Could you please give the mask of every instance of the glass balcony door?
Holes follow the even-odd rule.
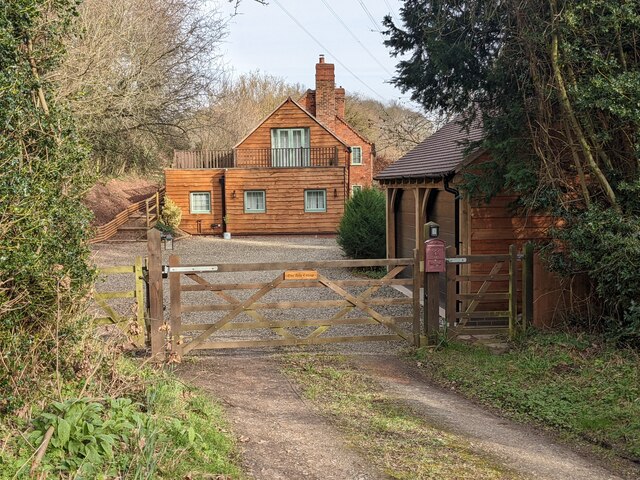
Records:
[[[272,167],[306,167],[310,166],[310,141],[308,128],[289,128],[285,129],[271,129]]]

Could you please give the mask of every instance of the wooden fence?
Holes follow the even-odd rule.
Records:
[[[134,274],[133,289],[121,291],[96,291],[93,295],[93,300],[104,316],[94,316],[94,323],[98,325],[115,325],[126,335],[132,338],[138,346],[145,346],[145,308],[143,264],[141,257],[136,257],[134,265],[106,267],[98,268],[99,279],[108,276],[128,274]],[[118,311],[118,307],[112,305],[108,302],[115,299],[133,299],[132,304],[128,306],[130,312],[123,313]]]
[[[166,189],[162,188],[153,195],[145,199],[131,205],[115,216],[113,220],[106,224],[97,227],[95,236],[88,243],[96,243],[104,241],[112,237],[117,233],[118,229],[128,221],[134,213],[141,211],[146,212],[146,222],[147,228],[153,227],[159,218],[160,210],[160,203]]]
[[[418,346],[420,341],[420,306],[418,296],[411,298],[401,295],[394,289],[388,291],[397,295],[381,297],[375,295],[385,286],[413,284],[416,278],[397,278],[408,266],[414,266],[414,276],[419,274],[418,255],[413,258],[381,260],[355,260],[311,262],[203,265],[181,265],[179,257],[174,255],[169,258],[168,271],[170,291],[170,326],[172,338],[171,354],[178,358],[193,350],[339,343],[402,340]],[[214,276],[226,272],[254,272],[262,274],[276,270],[278,274],[263,282],[239,283],[222,282],[204,278],[205,274]],[[379,279],[330,279],[328,271],[372,267],[388,267],[388,273]],[[323,289],[325,295],[316,296],[317,300],[272,299],[265,302],[265,297],[277,289],[289,291],[293,289]],[[374,325],[385,327],[362,335],[349,335],[339,332],[337,336],[326,335],[334,328],[346,325]],[[210,301],[187,304],[184,297],[186,292],[211,292]],[[203,312],[220,312],[221,316],[213,321],[208,317],[200,322],[186,322],[185,315]],[[396,316],[386,311],[386,307],[395,306],[405,305],[410,314]],[[257,338],[249,333],[239,340],[234,334],[251,330],[267,331],[267,338]],[[305,314],[299,319],[290,318],[292,310],[303,311],[311,309],[312,313]],[[282,310],[279,315],[266,315],[264,311]],[[308,318],[314,315],[327,318]],[[409,329],[402,326],[406,323],[410,324]]]

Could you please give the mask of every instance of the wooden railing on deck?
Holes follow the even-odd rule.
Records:
[[[198,150],[186,151],[175,150],[172,168],[183,169],[212,168],[232,168],[235,166],[233,150]]]
[[[339,166],[339,147],[314,147],[312,148],[270,148],[225,150],[221,151],[200,150],[188,151],[174,151],[174,160],[171,168],[184,169],[245,168],[291,168],[324,167]]]

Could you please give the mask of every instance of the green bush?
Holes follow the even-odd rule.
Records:
[[[630,208],[621,214],[612,209],[608,209],[593,205],[585,211],[575,213],[568,218],[565,227],[554,232],[559,240],[565,245],[563,252],[552,255],[551,262],[553,269],[564,275],[587,274],[593,283],[596,296],[596,305],[600,307],[602,315],[602,327],[617,340],[640,347],[640,277],[638,270],[640,263],[640,217],[632,202],[627,202]]]
[[[70,316],[85,293],[93,273],[87,265],[89,250],[86,240],[91,236],[89,211],[83,206],[81,200],[89,185],[86,164],[88,152],[77,135],[72,118],[67,110],[55,100],[54,86],[48,79],[47,73],[58,63],[63,53],[63,38],[76,12],[76,2],[68,1],[50,2],[27,0],[5,4],[0,10],[0,122],[2,129],[0,139],[0,334],[15,335],[16,329],[23,329],[30,335],[51,324],[57,316],[64,319]]]
[[[175,231],[179,226],[181,222],[182,212],[179,206],[172,200],[168,197],[165,197],[164,204],[162,210],[161,219],[162,223],[171,229]]]
[[[354,194],[346,203],[345,210],[338,229],[337,241],[347,256],[355,259],[378,258],[386,258],[386,235],[385,202],[384,194],[380,189],[368,188]]]

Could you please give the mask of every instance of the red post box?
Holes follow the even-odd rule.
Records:
[[[425,273],[441,273],[446,271],[445,258],[445,241],[435,238],[425,241]]]

